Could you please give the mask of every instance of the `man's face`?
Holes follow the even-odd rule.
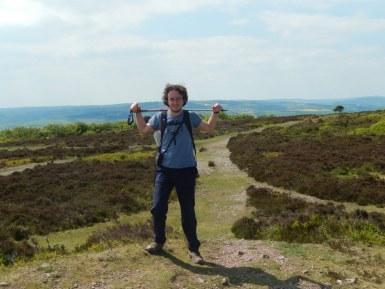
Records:
[[[168,103],[170,110],[176,113],[180,111],[181,111],[184,102],[183,100],[183,96],[178,92],[179,91],[173,90],[167,93],[168,100]]]

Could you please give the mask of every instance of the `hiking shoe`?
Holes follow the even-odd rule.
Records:
[[[163,244],[155,243],[157,242],[152,242],[152,243],[145,247],[144,249],[147,253],[152,254],[152,255],[161,253],[163,250]]]
[[[194,251],[188,250],[188,255],[194,264],[204,265],[202,264],[204,264],[204,260],[200,254],[199,251]]]

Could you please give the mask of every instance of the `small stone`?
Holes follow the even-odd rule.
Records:
[[[0,287],[4,287],[2,288],[6,287],[9,287],[10,285],[10,283],[6,282],[0,282]]]
[[[229,280],[226,276],[226,278],[223,278],[221,284],[224,286],[229,286],[230,284]]]
[[[264,259],[268,259],[271,257],[269,255],[265,254],[263,254],[262,257]]]
[[[39,268],[42,269],[50,267],[51,266],[47,263],[42,263]]]
[[[243,251],[238,251],[238,256],[241,256],[245,254]]]
[[[302,274],[309,274],[309,270],[304,270],[303,269]]]
[[[342,283],[342,280],[338,280],[340,279],[336,280],[336,284],[341,285],[342,285],[343,281]]]
[[[40,265],[39,269],[44,272],[47,273],[52,272],[52,270],[53,270],[51,265],[48,263],[44,263]]]
[[[344,279],[346,280],[344,281],[348,284],[353,284],[357,283],[357,278],[355,277],[353,278]]]
[[[205,281],[201,278],[199,278],[197,279],[199,283],[204,283]]]
[[[332,289],[332,285],[329,283],[324,283],[324,288],[327,289]]]

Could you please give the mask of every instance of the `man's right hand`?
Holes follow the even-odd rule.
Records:
[[[139,105],[139,103],[135,102],[133,103],[132,103],[130,107],[130,111],[134,113],[138,113],[142,110],[141,109]]]
[[[144,119],[142,114],[140,113],[141,111],[141,107],[140,109],[139,103],[135,102],[131,104],[130,108],[130,112],[132,112],[136,114],[134,118],[136,122],[136,124],[140,134],[142,135],[155,132],[154,131],[153,128],[149,125],[147,125]]]

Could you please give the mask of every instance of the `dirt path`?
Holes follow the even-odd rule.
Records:
[[[300,198],[310,202],[326,203],[327,201],[311,196],[307,195],[301,194],[295,191],[277,187],[267,184],[269,183],[259,182],[250,177],[248,177],[246,172],[241,171],[230,159],[230,152],[226,147],[229,140],[233,135],[225,136],[218,137],[215,141],[211,142],[202,143],[202,146],[206,148],[210,156],[204,155],[204,157],[198,156],[199,161],[202,157],[203,160],[198,163],[198,167],[199,171],[209,174],[214,171],[208,165],[206,161],[209,157],[216,165],[216,169],[220,171],[221,174],[239,175],[247,179],[247,183],[256,187],[260,187],[269,188],[275,191],[288,194],[294,198]],[[277,126],[289,126],[298,122],[295,121],[282,124],[265,126],[245,133],[260,132],[268,127]],[[244,194],[242,195],[245,197],[247,196]]]
[[[21,172],[27,169],[32,169],[37,166],[44,166],[48,164],[50,162],[42,162],[40,163],[31,163],[19,166],[12,167],[1,169],[0,170],[0,176],[5,176],[10,175],[15,172]],[[64,163],[71,162],[75,159],[68,159],[64,160],[58,160],[52,161],[52,163],[59,164]]]
[[[328,288],[320,283],[299,276],[305,269],[297,267],[294,262],[290,263],[287,258],[276,248],[262,241],[237,240],[231,234],[226,234],[225,230],[229,233],[232,225],[240,216],[249,214],[250,208],[245,207],[246,201],[246,188],[251,185],[258,187],[266,187],[299,198],[314,202],[323,202],[325,201],[288,190],[271,186],[265,183],[258,182],[239,169],[230,159],[230,153],[226,146],[231,136],[221,136],[211,140],[199,142],[198,148],[204,147],[204,151],[198,154],[198,168],[202,175],[203,180],[198,188],[198,198],[204,198],[205,204],[198,204],[198,215],[201,205],[206,209],[211,206],[211,212],[205,211],[206,216],[202,221],[201,226],[212,228],[207,235],[212,238],[202,250],[207,255],[209,262],[214,262],[226,272],[229,279],[239,287],[249,283],[253,286],[269,286],[269,288]],[[253,269],[256,263],[263,264],[267,267],[277,266],[286,278],[282,280],[266,271]],[[216,206],[217,199],[217,188],[210,187],[207,191],[206,183],[217,184],[219,175],[220,190],[224,191],[226,201],[221,200],[217,202],[222,205]],[[213,229],[219,225],[225,223],[227,228],[223,231]],[[234,282],[236,274],[244,275],[240,280]],[[232,182],[236,183],[234,187],[227,183]],[[262,131],[265,127],[253,131]],[[210,161],[215,166],[209,166]],[[215,199],[212,203],[209,198]],[[212,213],[215,217],[209,217]]]

